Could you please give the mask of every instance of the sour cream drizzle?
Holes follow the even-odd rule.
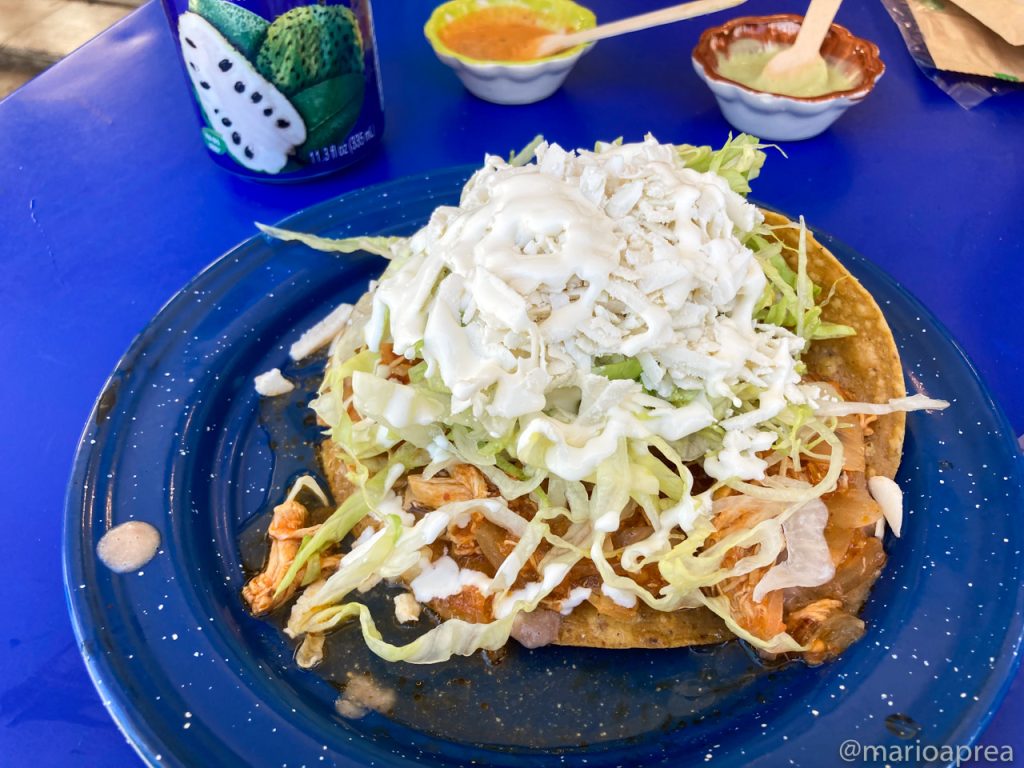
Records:
[[[449,597],[458,593],[468,586],[472,586],[483,592],[490,583],[490,579],[483,573],[469,569],[461,569],[451,557],[444,556],[432,562],[424,560],[421,564],[421,573],[411,582],[410,586],[417,602],[426,603],[434,599]]]
[[[783,328],[755,324],[752,313],[768,282],[759,263],[740,238],[762,220],[758,211],[716,174],[687,169],[673,147],[648,138],[644,142],[573,152],[542,143],[536,164],[515,168],[492,156],[467,184],[459,207],[441,207],[409,242],[411,252],[393,262],[376,289],[365,336],[371,349],[390,339],[396,353],[426,361],[428,377],[437,377],[450,392],[450,415],[467,412],[493,436],[517,433],[516,450],[569,481],[588,478],[624,438],[682,439],[715,423],[711,400],[727,398],[739,408],[738,386],[762,392],[755,411],[726,413],[725,431],[737,434],[715,464],[715,476],[760,477],[764,466],[752,457],[762,441],[755,427],[800,397],[796,360],[804,341]],[[425,424],[436,417],[435,406],[395,386],[379,415],[389,425]],[[621,357],[635,357],[642,365],[641,381],[610,381],[593,368]],[[664,399],[681,389],[696,393],[689,404],[678,408]],[[354,382],[357,400],[371,401],[369,382]],[[564,409],[574,394],[579,410]]]

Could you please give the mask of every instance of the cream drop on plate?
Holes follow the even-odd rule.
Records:
[[[130,521],[110,528],[100,539],[96,548],[97,557],[111,570],[117,573],[124,573],[138,570],[147,564],[156,553],[160,543],[160,534],[152,525],[139,521]]]

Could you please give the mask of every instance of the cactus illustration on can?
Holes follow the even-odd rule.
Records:
[[[194,95],[206,145],[216,162],[239,174],[263,180],[296,181],[332,172],[358,160],[378,145],[383,128],[383,109],[369,0],[328,3],[297,4],[275,15],[266,14],[255,0],[245,3],[226,0],[186,0],[163,0],[176,32],[185,70]],[[279,12],[283,3],[274,2]]]

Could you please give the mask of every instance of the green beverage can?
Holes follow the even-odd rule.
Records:
[[[383,101],[370,0],[308,3],[268,0],[162,0],[176,39],[201,126],[201,135],[214,161],[228,170],[245,177],[267,181],[299,181],[331,173],[360,160],[379,145],[384,126]]]

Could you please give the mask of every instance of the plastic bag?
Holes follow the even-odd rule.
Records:
[[[967,110],[978,105],[990,96],[1018,90],[1020,85],[1010,81],[1004,82],[997,79],[975,75],[962,74],[940,69],[936,65],[924,36],[906,0],[882,0],[883,5],[897,26],[911,55],[922,72],[960,105]]]

